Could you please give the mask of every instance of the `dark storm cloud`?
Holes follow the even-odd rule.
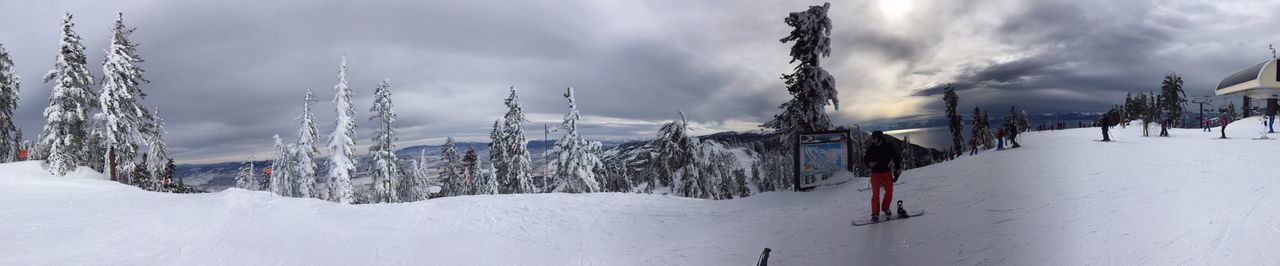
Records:
[[[177,158],[188,162],[236,159],[254,151],[269,158],[272,134],[293,141],[298,127],[303,93],[310,88],[316,95],[315,112],[323,144],[333,126],[332,92],[341,56],[347,56],[360,127],[358,139],[367,139],[372,125],[367,119],[373,84],[384,78],[391,79],[403,146],[437,142],[445,136],[484,141],[493,122],[505,111],[501,101],[514,84],[531,119],[529,135],[540,135],[541,124],[557,125],[565,110],[564,88],[574,86],[589,138],[638,138],[651,136],[661,123],[676,118],[678,109],[709,131],[767,122],[788,97],[778,76],[791,70],[786,45],[777,41],[789,31],[781,20],[788,14],[820,1],[574,1],[192,1],[1,1],[0,40],[13,54],[24,81],[18,117],[29,140],[39,133],[50,87],[37,79],[51,67],[62,12],[76,13],[77,31],[86,39],[92,73],[98,74],[109,26],[115,12],[124,12],[126,23],[139,28],[133,37],[145,59],[147,102],[167,119],[167,139]],[[1033,111],[1095,111],[1119,100],[1125,92],[1153,89],[1161,76],[1175,70],[1186,78],[1189,94],[1204,94],[1221,76],[1260,61],[1254,53],[1241,53],[1278,38],[1255,33],[1279,25],[1276,16],[1241,10],[1277,10],[1274,2],[1243,9],[1236,2],[1020,1],[911,1],[910,11],[899,17],[880,11],[882,0],[833,1],[832,55],[823,63],[838,81],[842,107],[832,118],[842,125],[869,118],[906,119],[940,113],[939,84],[953,83],[962,90],[962,108],[1023,103]],[[885,99],[912,96],[922,99],[914,111],[891,115],[863,107],[886,103]]]
[[[1098,111],[1121,101],[1125,93],[1140,93],[1156,89],[1163,75],[1176,73],[1184,77],[1188,95],[1212,95],[1211,86],[1228,73],[1262,59],[1265,42],[1257,42],[1253,36],[1244,38],[1216,30],[1239,26],[1252,27],[1256,25],[1237,25],[1238,13],[1228,13],[1207,3],[1190,3],[1112,2],[1067,2],[1039,1],[1030,3],[1027,7],[1003,22],[994,36],[1006,43],[1032,51],[1031,55],[1005,62],[979,63],[962,66],[954,78],[938,80],[931,84],[911,91],[913,96],[940,97],[947,83],[953,85],[965,100],[966,96],[973,100],[961,106],[981,106],[1019,104],[1037,112]],[[1261,24],[1277,21],[1275,17],[1262,17],[1250,22]],[[926,109],[942,110],[939,102],[927,104]],[[1224,52],[1243,45],[1252,47],[1245,51]],[[1099,5],[1106,5],[1105,11],[1096,10]],[[1276,3],[1262,3],[1272,7]]]
[[[733,66],[713,65],[716,55],[679,39],[692,35],[677,25],[642,25],[664,19],[659,16],[672,6],[585,1],[484,3],[469,1],[385,1],[381,2],[297,1],[160,1],[119,6],[127,23],[140,29],[133,35],[151,82],[143,87],[151,96],[146,100],[167,118],[168,140],[176,158],[190,160],[243,156],[251,152],[271,153],[271,136],[278,133],[289,142],[295,138],[304,90],[313,89],[319,102],[315,107],[322,143],[333,125],[332,92],[341,55],[347,56],[358,116],[366,118],[374,82],[390,77],[400,113],[401,137],[406,143],[449,136],[480,138],[504,111],[501,101],[510,85],[518,87],[527,113],[553,118],[532,124],[555,123],[565,111],[564,87],[575,87],[582,112],[586,115],[647,122],[672,120],[680,109],[706,124],[719,124],[725,119],[759,120],[770,115],[778,95],[769,95],[761,84],[743,84],[739,78],[747,74]],[[4,21],[36,24],[0,34],[9,49],[24,56],[17,61],[26,79],[22,114],[24,129],[30,137],[38,133],[48,85],[32,81],[48,67],[57,39],[57,25],[63,10],[77,14],[77,29],[89,49],[91,70],[96,74],[113,7],[89,2],[54,2],[50,3],[4,3],[18,12]],[[604,137],[650,136],[641,127],[585,123],[587,133]],[[370,122],[362,118],[359,138],[368,138]],[[761,34],[753,38],[774,42],[781,34]],[[770,11],[775,20],[780,21],[786,12]],[[779,30],[785,25],[770,23]]]

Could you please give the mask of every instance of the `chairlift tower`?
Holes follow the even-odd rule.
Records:
[[[1203,124],[1205,119],[1204,111],[1205,112],[1204,106],[1207,104],[1212,106],[1212,99],[1208,96],[1195,96],[1190,99],[1191,103],[1199,104],[1199,118],[1198,123]],[[1199,125],[1202,127],[1204,125]]]

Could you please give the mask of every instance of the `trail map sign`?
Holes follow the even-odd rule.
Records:
[[[849,161],[852,156],[852,141],[849,131],[841,130],[834,131],[808,132],[800,132],[796,137],[793,154],[795,185],[798,191],[815,187],[832,176],[839,171],[852,171],[852,165]]]

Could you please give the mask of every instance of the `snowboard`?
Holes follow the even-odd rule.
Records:
[[[852,223],[853,226],[860,226],[878,223],[882,223],[891,221],[896,220],[902,220],[924,215],[925,212],[923,208],[915,208],[907,211],[908,217],[904,218],[899,218],[895,211],[895,215],[889,215],[892,217],[880,217],[880,221],[872,221],[870,216],[853,220]],[[901,204],[901,201],[898,202]]]

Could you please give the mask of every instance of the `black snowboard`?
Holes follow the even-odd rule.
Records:
[[[890,215],[890,217],[886,217],[882,216],[879,221],[872,221],[870,216],[862,218],[853,220],[852,223],[853,226],[860,226],[878,223],[882,223],[895,220],[901,220],[919,216],[924,215],[925,212],[923,208],[914,208],[914,209],[906,211],[908,217],[899,217],[899,214]],[[901,206],[901,201],[899,201],[899,205]]]

